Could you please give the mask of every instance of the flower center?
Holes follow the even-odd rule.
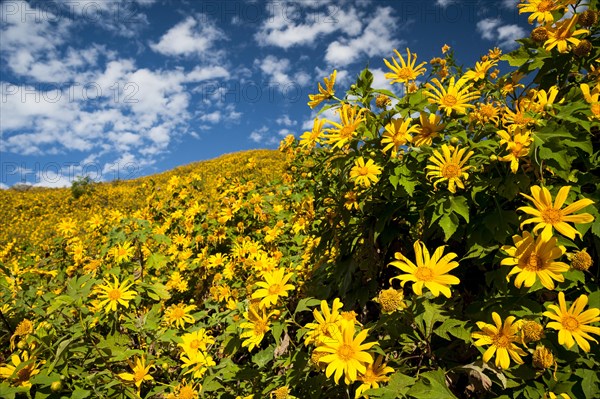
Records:
[[[33,368],[29,366],[27,366],[17,372],[17,381],[20,382],[25,382],[29,381],[30,378],[33,370]]]
[[[399,78],[407,80],[411,78],[412,74],[412,70],[411,69],[407,67],[404,67],[399,70],[397,75],[398,75]]]
[[[549,0],[544,0],[539,3],[537,8],[538,10],[538,12],[546,12],[552,9],[553,5],[553,2]]]
[[[377,375],[375,375],[371,369],[367,368],[367,369],[361,379],[363,382],[369,384],[377,381]]]
[[[579,325],[579,324],[578,320],[571,316],[567,316],[563,317],[562,322],[561,322],[564,328],[570,331],[574,331],[578,329]]]
[[[495,337],[494,341],[493,341],[495,346],[499,348],[507,348],[510,344],[511,342],[507,336],[503,335],[499,335]]]
[[[184,310],[180,307],[177,307],[172,310],[171,314],[173,319],[178,319],[182,318],[185,314]]]
[[[108,296],[109,299],[115,301],[120,299],[121,297],[121,291],[118,289],[111,289],[113,290],[109,291]]]
[[[450,107],[454,106],[457,102],[457,100],[455,96],[448,94],[442,98],[442,104],[448,107]]]
[[[424,136],[430,136],[428,135],[432,134],[432,129],[430,127],[424,126],[422,127],[421,128],[421,134]]]
[[[178,398],[181,399],[192,399],[196,397],[196,393],[193,389],[193,388],[188,386],[184,386],[180,388]]]
[[[346,125],[348,126],[344,126],[339,132],[339,136],[342,138],[346,138],[347,139],[352,137],[355,131],[355,127],[352,125]]]
[[[135,381],[142,381],[146,375],[146,373],[145,369],[139,369],[134,372],[134,377]]]
[[[322,324],[319,329],[321,334],[328,337],[331,337],[331,330],[335,327],[335,323],[328,322],[323,324]]]
[[[415,275],[418,280],[425,281],[430,281],[432,280],[434,276],[433,272],[430,268],[424,267],[420,267],[416,269]]]
[[[274,284],[270,286],[268,292],[269,290],[269,294],[273,295],[277,294],[281,291],[281,287],[280,284]]]
[[[190,348],[194,349],[198,349],[200,347],[201,343],[201,341],[197,339],[195,339],[190,342]]]
[[[485,117],[489,118],[495,115],[495,109],[493,106],[489,105],[486,104],[486,105],[481,106],[480,111],[481,114]]]
[[[543,211],[541,216],[545,223],[554,224],[559,223],[562,219],[562,214],[560,210],[552,208],[548,208]]]
[[[266,323],[265,323],[261,321],[256,321],[254,324],[254,334],[257,335],[263,335],[267,330],[267,328]]]
[[[444,164],[441,171],[442,176],[449,179],[459,177],[461,172],[461,169],[459,165],[455,163],[450,162],[445,164]]]
[[[353,358],[354,352],[353,348],[350,345],[344,344],[339,347],[339,348],[337,352],[338,355],[342,360],[347,361]]]
[[[529,257],[525,266],[525,269],[531,271],[537,271],[543,268],[543,259],[538,255],[534,253],[532,253]]]
[[[358,171],[360,175],[365,176],[369,174],[369,168],[366,166],[359,168],[359,171]]]

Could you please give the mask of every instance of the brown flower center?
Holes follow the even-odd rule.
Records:
[[[337,352],[338,355],[342,360],[347,361],[353,358],[354,352],[353,348],[350,345],[344,344],[339,347],[339,348]]]
[[[441,171],[442,176],[448,179],[459,177],[461,173],[461,169],[459,165],[455,163],[451,162],[444,164]]]
[[[281,285],[279,284],[273,284],[269,287],[269,289],[268,291],[270,295],[274,295],[279,293],[281,290]]]
[[[182,307],[176,307],[172,309],[171,315],[173,319],[179,319],[183,317],[184,317],[185,313]]]
[[[115,301],[120,299],[122,294],[121,295],[121,291],[118,289],[112,289],[112,290],[108,292],[108,298],[111,300]]]
[[[434,278],[434,274],[432,270],[430,268],[426,267],[420,267],[416,269],[415,275],[419,281],[430,281]]]
[[[412,77],[412,71],[411,69],[407,67],[404,67],[400,69],[397,74],[400,79],[408,80],[409,79]]]
[[[561,221],[562,219],[562,214],[560,210],[553,208],[548,208],[543,211],[542,212],[541,216],[545,223],[551,224],[555,224]]]
[[[356,129],[355,128],[353,125],[345,125],[339,132],[339,137],[344,139],[348,139],[352,137]]]
[[[525,270],[533,271],[537,271],[543,268],[543,259],[538,255],[534,253],[531,253],[529,257],[525,266]]]
[[[497,335],[493,341],[494,345],[499,348],[506,348],[510,346],[511,342],[507,336],[503,335]]]
[[[544,0],[539,3],[537,8],[538,10],[538,12],[545,12],[553,9],[553,2],[549,0]]]
[[[261,321],[256,321],[254,324],[254,334],[256,335],[260,335],[264,334],[267,330],[267,328],[266,323],[265,323]]]
[[[442,104],[448,107],[452,107],[453,106],[458,102],[455,96],[448,94],[446,94],[442,99]]]
[[[569,330],[570,331],[574,331],[578,329],[579,325],[579,323],[577,319],[571,316],[566,315],[568,316],[563,317],[561,323],[565,329]]]
[[[358,173],[363,176],[365,176],[369,174],[369,168],[367,166],[363,166],[358,169]]]

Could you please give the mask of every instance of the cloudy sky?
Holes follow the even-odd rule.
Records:
[[[440,55],[444,43],[454,48],[458,61],[469,67],[489,48],[497,45],[507,51],[514,47],[514,40],[529,34],[526,17],[517,15],[516,0],[343,0],[335,1],[295,0],[291,1],[209,0],[89,0],[21,1],[5,0],[0,3],[0,130],[0,188],[23,182],[47,186],[69,185],[74,177],[87,174],[96,180],[126,179],[164,171],[183,164],[245,149],[276,148],[280,139],[290,133],[298,136],[310,127],[315,113],[306,105],[308,94],[316,92],[317,83],[334,69],[338,69],[337,87],[346,89],[368,63],[375,76],[374,86],[391,89],[382,75],[387,71],[382,59],[392,57],[394,47],[403,53],[408,46],[423,62]]]

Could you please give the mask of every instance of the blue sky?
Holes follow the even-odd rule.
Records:
[[[246,149],[277,148],[279,140],[289,133],[298,136],[311,127],[315,112],[307,106],[308,94],[317,92],[317,83],[337,68],[339,93],[345,90],[368,63],[375,76],[374,86],[391,89],[383,75],[387,71],[382,59],[391,59],[394,47],[404,54],[406,46],[418,54],[419,63],[440,55],[444,43],[454,48],[458,61],[469,68],[491,47],[498,46],[507,51],[515,46],[514,40],[529,34],[526,15],[518,16],[515,0],[490,1],[458,0],[251,1],[247,0],[127,0],[113,1],[93,0],[21,1],[5,0],[0,3],[0,130],[1,189],[20,182],[52,187],[69,185],[73,177],[86,174],[96,180],[127,179],[160,172],[180,165]]]

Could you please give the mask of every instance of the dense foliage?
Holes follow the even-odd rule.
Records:
[[[373,74],[366,68],[342,97],[333,72],[310,98],[309,107],[323,106],[311,131],[282,141],[286,170],[278,174],[274,159],[255,155],[216,165],[222,176],[180,170],[160,179],[118,184],[129,196],[91,206],[111,185],[97,185],[87,194],[68,200],[69,214],[45,192],[1,192],[0,203],[12,220],[0,237],[1,356],[0,397],[255,398],[590,398],[599,396],[598,370],[600,227],[598,209],[600,201],[600,39],[595,1],[586,12],[567,1],[541,2],[529,0],[518,7],[540,25],[508,55],[494,48],[465,73],[447,46],[429,64],[395,50],[386,61],[391,88],[373,88]],[[32,226],[25,222],[28,213],[49,220]]]

